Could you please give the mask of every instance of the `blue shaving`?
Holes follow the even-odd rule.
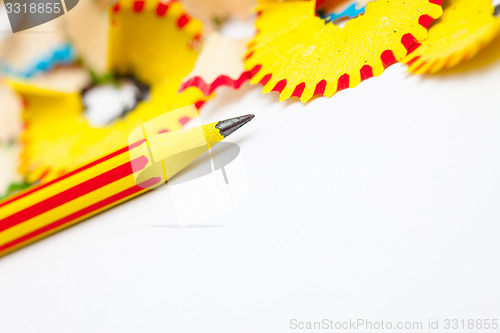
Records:
[[[0,72],[10,76],[14,76],[23,78],[28,79],[39,73],[48,71],[52,69],[58,65],[70,64],[76,60],[76,53],[72,45],[66,44],[55,49],[50,53],[41,58],[36,62],[34,64],[23,70],[15,70],[4,64],[0,64]]]
[[[364,6],[358,9],[355,3],[351,4],[351,5],[341,12],[337,13],[332,13],[325,16],[324,19],[328,22],[334,22],[340,19],[351,19],[356,17],[362,14],[364,14],[366,6]]]

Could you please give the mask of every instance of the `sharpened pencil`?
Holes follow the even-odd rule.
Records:
[[[213,146],[253,119],[254,115],[246,115],[182,131],[154,135],[150,135],[143,129],[142,138],[123,148],[93,161],[50,182],[38,185],[16,194],[0,203],[0,257],[77,223],[155,188],[163,184]]]

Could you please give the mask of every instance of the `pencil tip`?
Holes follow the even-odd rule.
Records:
[[[219,130],[221,135],[225,137],[229,136],[231,134],[238,129],[250,121],[255,117],[254,115],[250,114],[251,115],[247,115],[233,118],[220,121],[215,127]]]

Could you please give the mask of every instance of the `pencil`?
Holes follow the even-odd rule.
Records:
[[[253,118],[252,114],[209,124],[187,130],[154,135],[150,135],[144,125],[140,129],[141,135],[137,135],[137,140],[121,149],[93,161],[52,181],[32,187],[0,202],[0,257],[59,231],[155,188],[167,181],[215,144],[221,141]]]

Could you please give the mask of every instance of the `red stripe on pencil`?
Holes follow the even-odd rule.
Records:
[[[134,160],[121,165],[96,177],[88,180],[56,195],[38,203],[26,209],[9,216],[0,221],[0,232],[19,224],[78,198],[121,179],[133,174],[135,169],[136,171],[145,167],[149,161],[146,156],[141,156]],[[133,164],[135,167],[131,168]]]
[[[66,174],[58,178],[51,181],[34,187],[30,190],[25,191],[16,196],[16,195],[4,202],[0,203],[0,208],[7,205],[12,203],[24,197],[31,195],[31,194],[41,190],[68,178],[91,168],[109,160],[126,152],[141,145],[145,140],[143,139],[131,145],[118,150],[97,160],[90,163],[80,168]]]
[[[74,223],[78,219],[86,216],[106,207],[114,204],[120,201],[135,195],[139,192],[143,191],[149,187],[155,185],[163,179],[156,177],[132,187],[103,200],[65,217],[55,222],[38,229],[12,241],[0,246],[0,255],[11,248],[26,242],[38,236],[42,235],[66,224]]]

